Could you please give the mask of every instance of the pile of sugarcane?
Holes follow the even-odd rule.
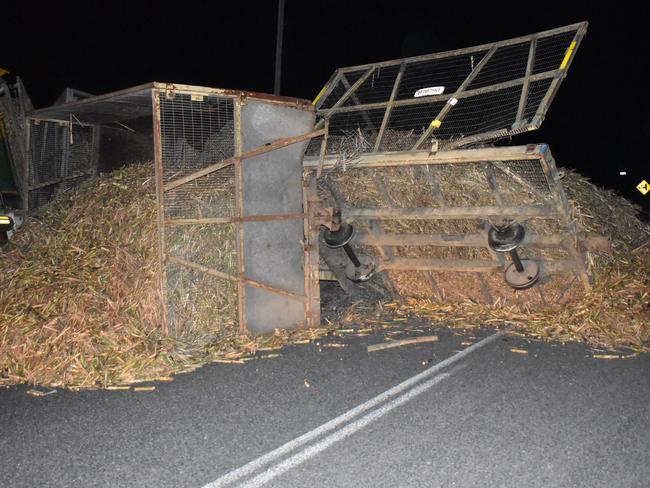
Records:
[[[162,299],[158,279],[157,233],[153,164],[130,165],[107,175],[94,178],[67,193],[61,194],[46,207],[38,219],[29,219],[0,254],[0,386],[21,383],[80,388],[103,387],[165,377],[172,373],[194,369],[203,363],[217,360],[240,362],[255,356],[256,351],[315,336],[324,331],[310,331],[302,333],[279,332],[271,336],[252,338],[239,335],[234,319],[236,309],[228,289],[205,286],[204,276],[183,280],[182,271],[172,271],[168,279],[194,288],[173,287],[169,302],[174,305],[179,325],[184,314],[202,300],[211,303],[200,320],[168,335],[163,332]],[[207,241],[203,235],[195,242],[207,242],[212,249],[212,265],[229,265],[235,252],[222,242],[216,253],[213,248],[224,235],[217,235]],[[168,235],[170,250],[202,252],[185,231],[181,236]],[[199,287],[205,292],[188,302],[188,293]]]
[[[581,341],[598,348],[613,349],[625,346],[642,352],[650,349],[650,226],[639,219],[639,208],[611,191],[596,187],[585,177],[573,171],[561,171],[563,184],[572,208],[572,216],[578,224],[578,237],[583,238],[593,235],[609,236],[612,244],[612,252],[588,252],[586,256],[594,287],[586,293],[576,276],[565,275],[549,276],[533,288],[523,291],[511,290],[498,274],[402,271],[391,271],[385,276],[402,298],[382,307],[383,316],[418,316],[439,324],[466,328],[481,325],[507,324],[540,338]],[[325,173],[320,182],[320,195],[326,202],[354,207],[434,207],[439,206],[427,182],[427,167],[363,169],[352,166]],[[436,179],[445,190],[447,201],[454,205],[491,205],[483,168],[475,165],[436,165]],[[476,220],[448,221],[393,220],[382,222],[382,230],[391,233],[420,233],[463,234],[477,231]],[[490,259],[485,248],[444,248],[432,247],[393,247],[396,257]],[[527,195],[504,179],[499,181],[500,194],[507,204],[526,204]],[[526,228],[537,234],[549,234],[558,230],[553,221],[533,218],[526,221]],[[562,250],[528,248],[523,251],[527,257],[554,259],[566,258]],[[364,321],[362,315],[350,312],[356,321]],[[376,255],[375,249],[361,250]]]
[[[132,164],[112,173],[95,177],[53,200],[38,218],[29,219],[0,254],[0,386],[25,383],[76,388],[101,388],[147,380],[167,379],[170,374],[192,370],[209,361],[243,363],[260,357],[260,352],[277,349],[287,344],[309,342],[337,329],[364,335],[393,319],[407,327],[403,317],[417,316],[436,325],[464,327],[504,324],[541,338],[584,341],[595,347],[631,347],[638,351],[647,350],[650,333],[650,228],[638,219],[638,209],[619,195],[597,188],[579,174],[567,171],[563,180],[582,234],[597,233],[611,236],[613,252],[588,254],[595,287],[590,292],[569,292],[560,300],[551,300],[550,290],[545,303],[506,300],[487,303],[453,296],[454,276],[438,278],[437,289],[450,290],[445,297],[434,291],[430,282],[406,272],[390,276],[399,296],[372,304],[356,304],[336,322],[328,322],[325,328],[299,332],[277,331],[272,335],[253,338],[240,334],[235,322],[234,290],[206,285],[204,276],[167,275],[172,290],[169,298],[178,317],[190,317],[197,298],[188,303],[188,294],[203,289],[206,315],[171,335],[163,330],[163,306],[159,280],[153,164]],[[214,260],[210,266],[233,266],[232,230],[225,226],[218,231],[198,228],[199,240],[185,233],[167,236],[169,249]],[[402,169],[383,171],[379,177],[390,182],[390,196],[399,207],[419,206],[432,196],[418,191],[421,175]],[[377,173],[355,174],[353,169],[328,175],[350,201],[370,205],[386,197],[346,189],[346,184],[362,177],[377,183]],[[477,173],[450,174],[447,189],[460,184],[456,204],[482,198]],[[466,222],[393,222],[390,232],[411,231],[414,224],[420,232],[467,232]],[[217,252],[209,255],[195,243],[225,241]],[[478,257],[479,250],[430,250],[426,252],[466,252],[468,257]],[[511,198],[528,198],[513,192]],[[218,233],[205,238],[208,231]]]

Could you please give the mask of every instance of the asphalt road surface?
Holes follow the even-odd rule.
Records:
[[[213,364],[168,383],[158,383],[154,392],[113,391],[59,392],[41,399],[27,395],[25,387],[0,390],[0,485],[10,487],[261,487],[628,487],[650,487],[650,355],[618,360],[595,360],[589,350],[579,345],[529,343],[519,337],[496,335],[494,329],[461,333],[439,328],[437,342],[368,353],[365,347],[381,339],[374,335],[346,339],[347,348],[321,348],[314,344],[285,348],[279,358],[254,360],[245,365]]]

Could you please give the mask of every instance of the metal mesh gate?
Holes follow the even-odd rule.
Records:
[[[430,147],[432,140],[438,141],[440,149],[450,149],[502,138],[539,127],[560,84],[564,78],[587,27],[585,22],[531,35],[470,48],[360,66],[340,68],[334,74],[313,102],[324,119],[317,127],[328,125],[329,131],[326,155],[338,154],[347,159],[363,153],[416,150]],[[308,149],[309,156],[320,152],[319,141],[315,140]]]
[[[226,333],[235,329],[256,333],[270,332],[276,328],[291,328],[318,325],[319,318],[317,245],[309,245],[315,238],[308,228],[302,189],[302,157],[309,138],[323,132],[313,133],[314,113],[308,104],[235,92],[196,89],[192,87],[153,90],[154,114],[154,140],[158,187],[160,253],[169,329],[176,335]]]

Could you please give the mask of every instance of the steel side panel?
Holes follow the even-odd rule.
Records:
[[[252,334],[261,334],[273,332],[276,329],[288,329],[295,328],[306,320],[305,308],[304,304],[290,298],[278,295],[271,292],[248,285],[246,285],[245,290],[246,314],[248,329]]]
[[[290,220],[288,221],[262,222],[244,222],[244,249],[246,277],[258,281],[298,294],[304,294],[304,252],[300,242],[303,237],[303,220]]]
[[[243,223],[245,277],[298,294],[305,294],[304,250],[301,245],[304,235],[303,220],[286,221],[248,222]],[[308,142],[303,142],[243,161],[243,216],[297,213],[303,212],[302,177],[302,155]],[[303,134],[313,130],[315,115],[309,111],[249,99],[241,108],[242,148],[244,152],[264,145],[278,139]],[[248,330],[253,333],[266,333],[278,329],[294,328],[305,321],[305,306],[303,302],[246,285],[245,302]]]

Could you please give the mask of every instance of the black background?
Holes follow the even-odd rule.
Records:
[[[650,106],[647,95],[650,66],[649,7],[613,1],[599,7],[543,2],[521,2],[510,6],[499,1],[481,4],[401,1],[381,2],[353,1],[337,2],[286,0],[282,94],[311,99],[337,67],[360,64],[465,47],[523,35],[588,19],[590,28],[540,131],[520,135],[505,143],[548,142],[559,165],[572,167],[644,206],[646,220],[650,214],[650,193],[645,198],[634,188],[642,178],[650,180],[645,144],[650,137]],[[261,2],[174,2],[173,7],[160,2],[15,3],[1,10],[3,30],[0,66],[22,77],[37,109],[51,104],[66,86],[100,94],[152,81],[171,82],[266,92],[273,92],[277,1]]]

